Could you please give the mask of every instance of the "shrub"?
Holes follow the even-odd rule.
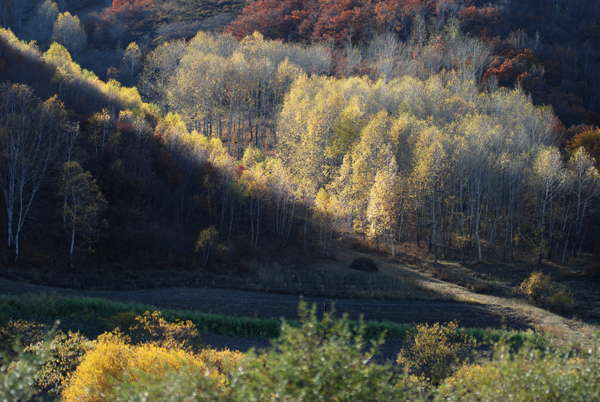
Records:
[[[600,263],[596,262],[586,262],[586,263],[583,267],[582,265],[581,271],[584,275],[596,280],[600,279]]]
[[[417,325],[413,339],[409,346],[400,351],[397,362],[408,372],[416,376],[422,381],[437,385],[445,378],[451,374],[456,363],[465,358],[467,348],[472,344],[472,340],[465,334],[458,332],[458,325],[455,321],[442,325],[436,323],[431,326],[427,324]]]
[[[490,285],[479,282],[476,282],[472,283],[467,283],[466,286],[467,290],[468,290],[474,293],[483,294],[487,294],[494,293],[494,288]]]
[[[585,401],[600,400],[600,349],[597,342],[594,346],[579,356],[571,349],[544,351],[525,349],[516,354],[511,354],[506,347],[498,348],[494,361],[480,365],[464,366],[452,377],[446,380],[439,390],[440,401],[505,401],[509,400],[528,401]]]
[[[16,340],[18,339],[22,345],[27,346],[43,341],[46,337],[48,332],[51,328],[49,326],[29,321],[19,319],[17,320],[12,319],[5,320],[5,324],[0,327],[0,351],[8,354],[12,354],[14,350]]]
[[[84,354],[94,346],[94,342],[89,340],[79,333],[73,333],[70,331],[66,334],[59,331],[50,342],[39,342],[26,348],[24,351],[45,356],[37,374],[36,384],[40,391],[50,392],[58,395],[62,392],[64,384],[72,373],[74,372],[83,359]]]
[[[159,311],[150,312],[146,311],[143,315],[136,318],[137,324],[130,328],[130,334],[133,342],[139,344],[149,342],[168,349],[181,349],[191,351],[199,351],[202,347],[202,343],[199,332],[194,324],[190,321],[183,322],[177,319],[175,322],[167,322]]]
[[[43,358],[43,355],[24,354],[21,349],[15,348],[12,355],[16,356],[15,359],[10,359],[10,355],[4,352],[0,353],[2,360],[0,364],[0,401],[32,401],[34,397],[39,393],[35,385],[36,378],[39,367]]]
[[[560,314],[565,314],[570,313],[575,305],[575,301],[572,293],[566,290],[561,288],[552,294],[549,300],[549,304],[552,310]]]
[[[535,302],[539,302],[548,297],[555,290],[555,285],[552,281],[550,275],[546,275],[539,271],[534,271],[531,275],[522,282],[519,289],[521,293],[525,294],[529,299]]]
[[[229,367],[241,357],[241,353],[224,351],[220,354],[205,354],[204,357],[212,357],[213,360],[203,361],[201,355],[196,355],[186,350],[164,347],[154,343],[130,345],[129,338],[117,331],[100,336],[95,348],[86,353],[83,360],[68,382],[62,395],[63,401],[67,402],[104,401],[113,395],[113,391],[118,384],[124,381],[136,383],[141,372],[157,377],[163,376],[170,368],[179,372],[183,369],[199,372],[213,379],[216,386],[223,387],[227,382],[227,377],[219,371],[219,367]]]
[[[539,271],[535,271],[527,278],[523,281],[518,290],[527,296],[530,300],[539,305],[547,306],[552,310],[558,313],[563,314],[570,312],[575,305],[575,301],[572,293],[562,286],[558,286],[555,282],[553,282],[550,275],[546,275]]]
[[[115,384],[111,394],[106,396],[106,402],[144,402],[155,401],[160,402],[164,401],[175,402],[210,401],[218,401],[225,400],[223,391],[219,386],[216,379],[208,377],[201,371],[193,369],[189,371],[185,369],[180,371],[170,368],[160,375],[142,372],[136,372],[132,375],[127,375],[122,382]]]
[[[316,318],[316,307],[308,310],[305,303],[301,302],[299,308],[301,327],[297,328],[290,327],[283,320],[281,337],[274,342],[269,350],[260,353],[250,352],[236,372],[230,386],[231,398],[237,401],[263,401],[267,400],[290,401],[381,401],[406,399],[408,393],[406,389],[395,388],[391,385],[394,375],[390,366],[378,364],[372,361],[377,349],[383,342],[383,337],[369,345],[364,340],[364,323],[360,324],[356,330],[352,331],[346,318],[339,320],[333,319],[332,315],[325,313],[321,323]]]
[[[104,320],[108,332],[112,331],[118,328],[122,331],[128,331],[132,327],[138,324],[138,321],[135,319],[140,316],[138,313],[131,311],[123,311],[113,315],[109,318]]]

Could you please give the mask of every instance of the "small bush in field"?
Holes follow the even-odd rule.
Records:
[[[458,330],[458,325],[456,321],[443,325],[436,323],[431,326],[424,324],[416,326],[416,332],[410,345],[400,351],[397,362],[407,371],[418,378],[422,382],[437,385],[452,373],[454,367],[460,360],[464,358],[468,347],[473,344],[466,334],[461,334]]]
[[[532,301],[537,304],[546,306],[558,313],[564,314],[570,312],[575,305],[573,294],[563,287],[553,282],[550,275],[544,275],[542,272],[536,271],[529,277],[524,280],[520,286],[519,291],[524,294]]]
[[[439,400],[450,401],[472,401],[501,402],[510,400],[519,401],[575,401],[600,401],[600,349],[596,340],[595,346],[578,355],[573,349],[544,351],[525,349],[516,354],[510,352],[508,348],[502,347],[497,351],[495,359],[488,363],[463,366],[454,376],[447,379],[439,390]]]
[[[63,389],[63,385],[69,377],[76,369],[83,359],[84,354],[91,349],[96,344],[78,333],[69,332],[66,334],[59,331],[55,335],[52,341],[40,342],[25,348],[25,352],[37,354],[42,354],[46,357],[41,365],[37,374],[36,384],[40,391],[44,391],[59,395]]]
[[[553,293],[549,300],[549,304],[552,310],[558,313],[562,314],[566,314],[572,311],[575,305],[575,301],[572,293],[564,289],[560,289]]]
[[[535,302],[539,302],[550,296],[553,291],[555,290],[556,286],[552,281],[550,275],[546,275],[539,271],[535,271],[521,283],[519,290],[531,300]]]
[[[182,322],[178,320],[172,323],[167,321],[163,318],[161,313],[156,311],[151,313],[147,311],[142,315],[136,318],[137,324],[130,328],[131,337],[133,342],[138,344],[150,342],[162,347],[170,349],[182,349],[192,351],[197,351],[201,349],[203,345],[199,332],[194,324],[190,321]]]
[[[62,395],[62,401],[68,402],[104,401],[113,394],[115,387],[124,380],[136,384],[140,373],[145,373],[157,377],[161,377],[170,369],[178,371],[185,370],[200,372],[212,379],[216,387],[223,387],[227,382],[227,377],[219,371],[219,367],[229,367],[237,363],[241,356],[240,352],[224,352],[213,354],[196,355],[186,350],[161,346],[155,343],[131,345],[127,337],[117,331],[103,335],[98,338],[96,347],[86,353],[83,360],[69,380]],[[213,360],[202,361],[202,357]]]

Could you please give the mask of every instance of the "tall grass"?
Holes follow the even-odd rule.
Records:
[[[198,311],[166,309],[142,303],[124,303],[95,298],[79,297],[65,297],[43,294],[27,294],[20,296],[12,296],[0,295],[0,316],[48,322],[58,320],[68,323],[102,323],[110,325],[110,319],[120,313],[132,312],[141,316],[145,311],[160,311],[165,319],[169,321],[180,320],[193,322],[202,333],[243,338],[274,339],[280,336],[281,322],[277,319],[263,319],[220,315]],[[527,345],[540,346],[546,341],[540,334],[532,331],[513,331],[494,329],[469,328],[461,330],[480,344],[491,344],[501,342],[517,347]],[[385,333],[385,340],[403,341],[415,332],[414,326],[386,321],[369,321],[365,323],[365,339],[377,339],[381,333]],[[286,324],[297,328],[300,324],[295,320],[286,320]],[[359,322],[349,321],[351,329],[358,328]]]

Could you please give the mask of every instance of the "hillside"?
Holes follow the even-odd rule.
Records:
[[[0,0],[0,236],[0,342],[0,399],[83,401],[330,401],[469,401],[599,399],[600,249],[600,47],[598,3],[579,0],[490,4],[476,0],[190,0],[36,1]],[[210,343],[242,350],[215,350]]]

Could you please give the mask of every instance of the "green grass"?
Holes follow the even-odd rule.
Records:
[[[281,322],[276,319],[262,319],[246,317],[236,317],[186,310],[163,309],[155,306],[139,303],[120,303],[97,298],[75,297],[63,297],[52,295],[37,295],[30,294],[21,296],[0,295],[0,316],[44,322],[61,321],[66,325],[78,328],[89,327],[91,323],[92,332],[102,332],[110,329],[110,319],[119,313],[132,312],[140,315],[147,311],[160,311],[167,321],[181,320],[192,321],[202,333],[243,338],[273,339],[279,337]],[[462,330],[476,340],[478,344],[490,344],[502,342],[518,348],[525,345],[543,346],[546,340],[543,336],[532,331],[512,331],[495,329],[467,328]],[[390,322],[367,321],[365,335],[368,340],[378,338],[384,331],[386,340],[405,340],[415,332],[415,326]],[[287,324],[294,327],[300,326],[297,320],[288,320]],[[350,321],[351,327],[358,327],[357,321]]]

